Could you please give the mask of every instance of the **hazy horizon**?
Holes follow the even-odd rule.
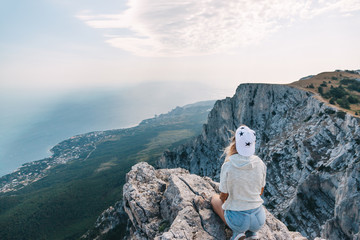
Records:
[[[133,89],[138,85],[144,86],[158,82],[168,86],[162,91],[171,91],[173,86],[182,85],[190,93],[189,86],[195,90],[185,98],[175,99],[176,94],[165,96],[158,92],[160,105],[148,109],[153,111],[133,116],[134,122],[140,122],[141,118],[160,113],[182,103],[190,103],[194,100],[232,96],[237,86],[242,83],[268,83],[283,84],[292,82],[306,76],[339,69],[360,70],[360,30],[360,0],[336,0],[332,1],[316,0],[262,0],[258,1],[246,0],[213,1],[141,0],[101,0],[35,0],[4,1],[0,11],[0,125],[0,157],[27,151],[13,147],[25,139],[23,135],[26,131],[34,144],[41,139],[40,123],[56,117],[57,109],[70,110],[71,103],[64,100],[67,96],[76,99],[79,108],[73,112],[74,116],[83,111],[90,114],[91,110],[80,106],[86,105],[83,101],[105,102],[110,100],[101,93],[98,98],[85,95],[81,98],[75,98],[86,92],[111,92],[117,89]],[[139,94],[138,102],[147,102],[145,91]],[[88,130],[80,126],[77,133]],[[109,120],[99,120],[93,126]],[[70,136],[71,131],[61,137]],[[0,174],[4,166],[0,163]],[[11,140],[14,145],[5,144]]]
[[[223,93],[200,83],[185,84],[181,83],[148,82],[128,87],[113,89],[89,89],[60,95],[53,98],[49,96],[37,99],[32,99],[22,95],[23,100],[16,97],[10,98],[2,96],[1,102],[7,104],[0,104],[0,110],[3,114],[0,123],[0,176],[11,172],[24,163],[42,159],[51,155],[48,150],[58,143],[75,135],[89,132],[132,127],[137,125],[143,120],[169,111],[176,107],[206,100],[218,100]],[[18,102],[12,102],[16,98]]]

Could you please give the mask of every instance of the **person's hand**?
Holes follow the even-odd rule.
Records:
[[[221,191],[220,196],[220,200],[224,203],[227,199],[229,195],[228,193],[222,193]]]

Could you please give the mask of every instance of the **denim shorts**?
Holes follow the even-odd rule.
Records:
[[[224,214],[227,225],[232,229],[233,233],[233,238],[240,233],[245,233],[246,231],[255,232],[256,232],[264,225],[266,217],[265,212],[265,211],[262,205],[260,207],[253,209],[243,211],[239,211],[225,210]]]

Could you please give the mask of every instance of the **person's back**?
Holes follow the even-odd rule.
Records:
[[[229,193],[227,200],[223,206],[223,210],[237,210],[235,211],[247,210],[259,207],[263,202],[260,196],[261,194],[261,189],[265,186],[266,166],[260,158],[254,155],[248,157],[235,154],[229,157],[229,161],[224,163],[221,170],[221,174],[226,176],[222,176],[226,181],[222,181],[220,187],[220,192]]]
[[[260,196],[263,192],[266,181],[266,166],[260,158],[254,155],[255,151],[255,132],[246,126],[243,125],[238,128],[229,146],[225,149],[226,159],[221,169],[220,178],[220,195],[214,195],[211,201],[214,210],[233,231],[233,235],[232,240],[245,239],[257,239],[256,233],[262,226],[265,222],[265,212],[262,206],[263,201]]]

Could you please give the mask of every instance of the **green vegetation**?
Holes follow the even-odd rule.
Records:
[[[348,87],[348,89],[355,91],[360,92],[360,81],[359,81],[355,79],[344,79],[340,81],[341,84],[349,86]]]
[[[359,92],[360,92],[360,81],[359,81],[355,79],[350,79],[346,78],[339,81],[340,86],[336,87],[335,86],[331,85],[329,90],[327,83],[325,81],[318,87],[318,91],[320,95],[326,99],[330,99],[329,102],[331,104],[337,104],[341,107],[347,109],[351,109],[350,103],[351,104],[356,104],[360,103],[360,97],[352,91]],[[333,76],[332,80],[337,80],[337,78]]]
[[[335,115],[339,118],[343,119],[344,121],[346,114],[346,113],[342,111],[337,112],[337,115]]]
[[[327,84],[324,80],[323,83],[320,84],[321,87],[327,87]]]
[[[348,93],[341,85],[338,87],[334,88],[334,87],[329,90],[328,92],[324,93],[319,91],[319,93],[323,95],[323,97],[328,98],[332,97],[336,99],[341,98],[349,94]]]
[[[318,88],[318,92],[322,95],[324,94],[323,89],[323,87],[319,86]]]
[[[348,99],[346,97],[342,97],[344,98],[338,99],[336,100],[336,104],[337,102],[340,106],[341,107],[346,109],[350,109],[350,105]]]
[[[158,232],[163,232],[171,226],[170,222],[166,220],[164,220],[160,225],[158,230],[160,231]]]
[[[350,104],[355,104],[359,103],[359,98],[351,95],[352,96],[347,97],[349,98],[347,99]]]
[[[311,84],[306,87],[309,88],[310,88],[314,89],[315,88],[313,84],[311,82]]]
[[[116,202],[122,199],[122,188],[125,181],[125,176],[134,164],[140,161],[146,161],[153,165],[165,149],[177,146],[192,137],[200,133],[202,125],[205,121],[208,112],[198,110],[186,115],[181,112],[165,118],[156,119],[131,129],[115,130],[108,140],[96,143],[96,150],[84,161],[85,156],[81,159],[51,169],[48,176],[13,193],[0,194],[0,239],[78,239],[88,230],[92,227],[100,213]],[[108,239],[117,239],[122,236],[125,226],[122,226],[109,233]]]
[[[334,109],[327,108],[323,111],[327,114],[331,114],[330,115],[335,113],[337,111],[332,110]]]

